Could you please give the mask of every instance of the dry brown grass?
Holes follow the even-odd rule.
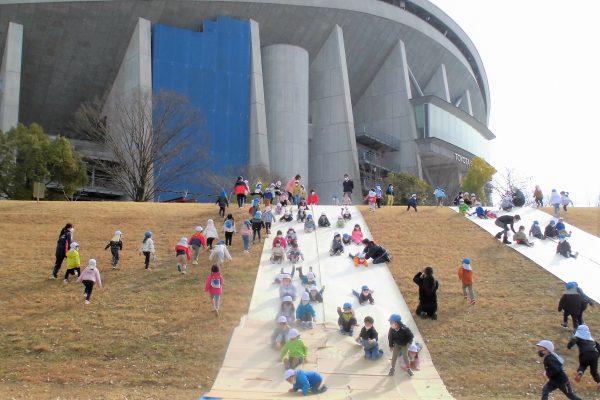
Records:
[[[600,237],[600,208],[584,208],[578,207],[576,208],[568,208],[568,212],[564,212],[561,208],[560,216],[564,218],[566,223],[577,227],[589,233]],[[548,214],[553,215],[553,208],[545,208],[542,210],[548,213]]]
[[[258,265],[259,247],[253,248],[249,257],[242,258],[241,237],[234,237],[233,262],[223,268],[225,283],[224,301],[220,319],[212,315],[208,296],[204,294],[204,280],[209,267],[207,253],[202,253],[200,266],[192,266],[186,277],[176,273],[173,248],[180,237],[192,235],[194,227],[217,215],[215,205],[58,202],[0,202],[0,259],[2,263],[0,270],[0,398],[63,399],[100,398],[105,399],[196,398],[212,385],[222,361],[232,331],[248,308]],[[72,280],[68,285],[49,279],[58,232],[67,221],[75,224],[75,239],[80,243],[82,264],[92,257],[97,259],[105,289],[94,288],[91,305],[84,306],[81,286]],[[153,230],[159,260],[156,268],[149,272],[143,270],[143,258],[137,254],[144,233],[148,229]],[[110,252],[102,250],[116,228],[125,233],[120,269],[113,271],[110,267]],[[247,214],[237,211],[237,223]]]
[[[457,399],[516,399],[539,398],[544,380],[540,375],[541,368],[534,343],[543,338],[553,340],[560,354],[566,357],[566,369],[571,377],[577,368],[577,350],[566,351],[569,334],[560,327],[562,315],[555,311],[564,286],[558,279],[462,217],[447,208],[421,207],[418,213],[408,212],[402,207],[385,207],[372,214],[362,209],[375,241],[382,243],[394,256],[390,269],[411,310],[415,309],[418,303],[418,288],[412,281],[414,274],[425,266],[431,265],[440,284],[438,321],[416,319],[419,329],[426,339],[435,365],[448,388]],[[473,266],[477,304],[472,308],[463,299],[456,273],[463,257],[471,257]],[[588,373],[581,383],[574,385],[580,397],[587,399],[600,398]],[[586,312],[585,318],[593,333],[600,336],[600,316],[596,310]],[[582,219],[590,219],[600,211],[596,209]],[[570,216],[587,212],[583,210],[577,213],[569,211]]]

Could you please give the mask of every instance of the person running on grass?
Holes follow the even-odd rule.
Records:
[[[582,400],[575,393],[572,388],[568,377],[563,368],[564,361],[559,355],[554,352],[554,346],[552,342],[548,340],[543,340],[537,343],[538,349],[537,353],[539,357],[543,358],[544,374],[548,379],[548,380],[542,389],[542,400],[548,400],[550,393],[558,389],[569,399],[574,400]]]

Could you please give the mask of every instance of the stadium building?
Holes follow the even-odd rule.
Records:
[[[116,99],[136,93],[157,93],[164,89],[183,93],[202,115],[210,146],[209,173],[235,175],[231,167],[254,168],[285,179],[299,173],[309,189],[314,188],[325,202],[340,193],[344,172],[352,176],[359,192],[371,187],[389,172],[405,171],[454,192],[474,155],[489,160],[489,141],[495,137],[487,127],[490,109],[489,89],[484,67],[475,46],[461,28],[439,8],[425,0],[128,0],[48,1],[5,1],[0,3],[0,48],[3,52],[0,74],[0,130],[6,131],[19,122],[41,124],[49,134],[61,134],[80,104],[97,96],[102,100],[109,125]],[[90,163],[90,181],[84,192],[94,196],[118,196],[122,194],[94,166],[94,159],[110,159],[111,155],[97,144],[77,138],[73,142]],[[173,181],[171,191],[207,192],[206,181]],[[162,193],[161,200],[180,195]]]

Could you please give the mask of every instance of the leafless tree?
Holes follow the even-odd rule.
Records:
[[[111,162],[100,162],[113,183],[121,189],[126,196],[134,201],[152,201],[157,192],[169,191],[171,183],[185,179],[191,179],[202,170],[208,158],[209,143],[206,135],[202,134],[200,115],[185,96],[172,92],[162,91],[154,96],[139,93],[121,98],[114,99],[101,110],[99,101],[84,103],[75,115],[71,124],[71,130],[88,139],[104,143],[108,152],[114,157]]]
[[[532,177],[528,176],[524,176],[516,170],[511,168],[505,168],[504,170],[496,173],[492,179],[491,186],[496,194],[501,198],[507,194],[513,195],[519,189],[525,196],[526,204],[530,204],[532,201]]]

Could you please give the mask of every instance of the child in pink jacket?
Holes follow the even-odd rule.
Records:
[[[360,245],[362,242],[364,238],[363,239],[363,234],[361,228],[359,224],[356,224],[353,229],[351,239],[355,244]]]
[[[211,273],[207,276],[205,284],[205,292],[208,292],[212,300],[213,310],[218,317],[219,311],[220,301],[222,293],[224,280],[219,271],[219,267],[217,265],[213,265],[211,269]]]
[[[85,304],[90,304],[90,300],[92,291],[94,284],[98,284],[99,287],[102,288],[102,283],[99,271],[96,266],[96,259],[90,259],[86,268],[81,274],[76,282],[83,283],[84,286]]]

